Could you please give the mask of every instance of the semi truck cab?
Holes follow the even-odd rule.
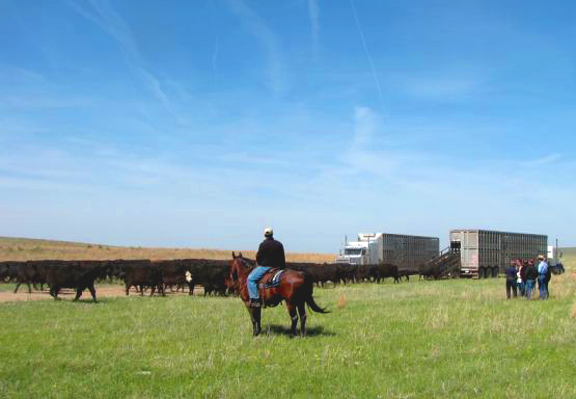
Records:
[[[340,256],[336,260],[337,263],[345,263],[353,265],[361,265],[367,263],[367,255],[368,243],[364,242],[348,242],[343,248],[340,252]]]

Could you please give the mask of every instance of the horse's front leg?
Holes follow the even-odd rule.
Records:
[[[260,334],[261,330],[261,309],[260,307],[256,308],[254,308],[247,306],[247,309],[250,315],[253,327],[253,336],[257,336]]]
[[[292,336],[296,336],[297,334],[297,327],[298,317],[297,313],[296,308],[293,304],[286,302],[288,303],[286,303],[289,314],[291,318],[291,332]]]

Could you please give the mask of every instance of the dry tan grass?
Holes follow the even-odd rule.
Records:
[[[0,261],[53,260],[102,260],[125,259],[142,259],[161,260],[194,258],[207,259],[231,259],[232,250],[177,248],[131,247],[124,247],[99,244],[90,244],[58,241],[18,238],[10,238],[0,237]],[[333,262],[337,256],[332,254],[302,253],[296,253],[286,252],[287,262],[312,262],[316,263]],[[255,258],[255,251],[241,251],[246,258]],[[240,252],[236,249],[236,253]]]
[[[344,294],[345,293],[341,293],[339,303],[338,301],[338,305],[339,309],[344,309],[346,305],[346,298]]]

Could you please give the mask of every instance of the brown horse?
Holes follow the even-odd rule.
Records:
[[[280,283],[276,286],[268,288],[261,288],[259,283],[259,293],[265,307],[276,306],[284,300],[292,321],[291,328],[292,335],[296,335],[297,331],[298,313],[300,317],[300,331],[301,335],[305,335],[305,325],[307,316],[305,307],[306,303],[313,311],[320,313],[330,313],[317,305],[312,297],[313,287],[312,279],[308,276],[300,272],[290,269],[286,269],[281,277]],[[251,317],[253,328],[253,335],[256,336],[261,332],[261,307],[254,308],[249,306],[249,297],[247,287],[247,279],[249,274],[253,268],[244,257],[243,259],[241,252],[237,257],[234,252],[232,254],[233,258],[230,263],[229,283],[233,286],[240,295]],[[260,281],[266,281],[271,279],[273,273],[267,273]]]

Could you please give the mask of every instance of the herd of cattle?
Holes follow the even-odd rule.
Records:
[[[229,261],[223,260],[185,259],[156,261],[144,260],[80,261],[52,261],[0,262],[0,282],[16,284],[15,293],[21,285],[26,284],[30,293],[32,287],[42,290],[44,285],[49,286],[51,296],[58,300],[58,292],[63,288],[71,288],[75,290],[77,300],[85,289],[89,290],[96,301],[96,295],[94,285],[96,281],[111,280],[123,280],[127,296],[133,286],[141,295],[149,288],[152,296],[157,290],[160,295],[165,295],[166,290],[188,290],[189,295],[193,295],[195,286],[203,286],[204,295],[226,295],[231,293],[232,285],[228,280]],[[393,278],[395,282],[400,282],[401,277],[408,279],[411,274],[431,275],[425,270],[399,270],[396,266],[388,264],[355,266],[344,264],[287,263],[287,267],[308,273],[317,285],[323,285],[329,281],[335,284],[365,281],[380,282],[386,278]]]

